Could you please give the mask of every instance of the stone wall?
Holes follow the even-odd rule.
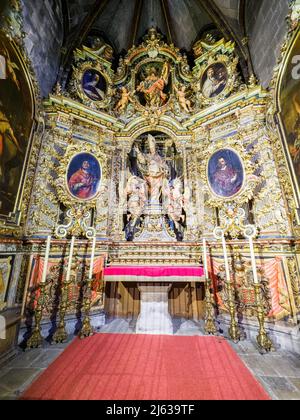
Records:
[[[63,42],[64,32],[62,25],[62,14],[60,1],[54,0],[22,0],[23,5],[24,27],[24,32],[26,33],[25,44],[35,72],[41,91],[43,97],[47,96],[51,91],[56,81],[58,71],[60,62],[61,48]]]
[[[289,11],[288,5],[290,0],[247,0],[246,7],[246,27],[254,69],[256,75],[264,87],[268,86],[272,78],[273,70],[276,64],[285,35],[287,31],[287,23],[285,19]]]

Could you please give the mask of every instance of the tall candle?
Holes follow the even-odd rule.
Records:
[[[229,266],[227,253],[226,242],[224,234],[222,236],[222,243],[223,247],[224,259],[225,269],[227,282],[230,282],[231,280]]]
[[[250,251],[251,257],[252,267],[253,275],[253,279],[255,284],[259,284],[259,281],[257,273],[257,269],[255,255],[253,241],[252,237],[250,235],[249,240]]]
[[[51,236],[49,236],[47,237],[46,248],[44,262],[42,278],[41,282],[44,283],[46,282],[48,267],[49,256],[50,252],[51,242]]]
[[[207,239],[203,238],[203,263],[204,269],[205,277],[207,280],[209,276],[208,272],[207,259],[207,251],[206,240]]]
[[[72,261],[74,249],[75,240],[75,236],[72,236],[71,244],[70,249],[68,265],[66,278],[66,282],[69,282],[70,278],[72,265]]]
[[[93,237],[92,250],[90,262],[89,279],[90,280],[92,280],[93,274],[93,270],[95,254],[96,244],[96,235]]]

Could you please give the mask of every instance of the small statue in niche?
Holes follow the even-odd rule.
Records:
[[[126,111],[127,105],[128,107],[129,102],[133,103],[133,101],[131,97],[131,93],[128,91],[126,87],[122,87],[120,90],[121,94],[121,97],[116,106],[114,110],[120,114]],[[134,95],[134,92],[133,93]]]
[[[138,230],[138,227],[140,222],[140,218],[145,208],[147,201],[148,196],[148,192],[147,183],[142,179],[134,175],[130,177],[127,183],[124,194],[124,198],[127,203],[127,209],[129,213],[127,220],[127,224],[125,227],[126,238],[129,242],[133,240],[134,236]]]
[[[185,96],[187,96],[186,87],[185,85],[184,85],[178,87],[174,86],[177,96],[180,107],[187,113],[193,112],[192,111],[191,101]]]
[[[134,149],[137,156],[138,167],[149,187],[149,199],[150,203],[155,205],[159,204],[163,186],[166,183],[169,176],[169,171],[168,166],[165,159],[161,157],[156,149],[156,142],[154,137],[150,134],[148,135],[149,153],[147,154],[143,154],[136,145]]]
[[[170,220],[174,225],[173,229],[175,232],[176,236],[179,241],[183,240],[183,224],[185,220],[184,212],[184,205],[183,186],[182,182],[180,178],[176,178],[172,183],[172,184],[167,186],[166,190],[164,192],[165,197],[167,197],[165,204],[165,210]]]

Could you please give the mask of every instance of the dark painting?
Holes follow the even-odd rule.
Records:
[[[5,37],[0,34],[0,214],[7,216],[15,210],[16,200],[21,182],[24,163],[28,144],[30,139],[33,120],[33,106],[31,90],[24,71],[22,63],[14,47]]]
[[[216,97],[221,94],[224,90],[226,86],[228,78],[228,73],[226,68],[224,64],[220,63],[216,63],[208,67],[203,76],[202,81],[202,91],[203,95],[207,98],[212,98]]]
[[[238,155],[233,151],[229,149],[222,149],[213,154],[208,163],[208,178],[211,189],[217,195],[226,198],[232,197],[240,191],[243,185],[244,179],[244,172],[242,163]]]
[[[101,101],[105,100],[107,89],[107,85],[106,81],[104,77],[101,73],[93,69],[85,71],[82,80],[82,86],[85,93],[91,100],[96,101]]]
[[[281,117],[285,132],[287,141],[287,151],[292,164],[299,187],[300,179],[300,70],[299,59],[293,62],[292,60],[300,56],[300,38],[299,36],[290,54],[284,74],[282,79],[280,95]]]
[[[99,190],[101,179],[101,168],[99,163],[97,159],[92,155],[88,153],[81,153],[75,156],[74,156],[69,165],[67,173],[67,177],[68,187],[71,195],[79,199],[84,200],[89,200],[95,197]]]
[[[161,107],[167,103],[169,99],[170,95],[171,84],[170,71],[170,66],[168,62],[162,63],[152,62],[154,63],[149,63],[142,66],[137,75],[136,91],[139,98],[140,103],[144,106],[155,107]]]

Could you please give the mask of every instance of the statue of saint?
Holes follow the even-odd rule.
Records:
[[[155,139],[152,135],[148,135],[149,150],[149,154],[143,154],[136,145],[135,149],[134,149],[136,153],[138,166],[142,174],[148,185],[149,203],[155,205],[159,204],[164,184],[168,182],[168,177],[169,171],[168,166],[165,159],[160,156],[156,149],[156,143]]]

